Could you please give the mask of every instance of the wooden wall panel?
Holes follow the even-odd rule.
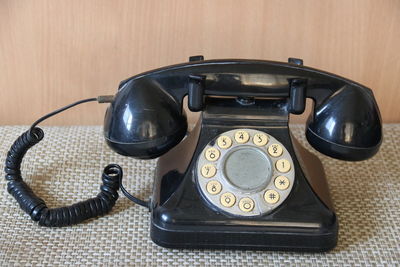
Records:
[[[290,56],[303,58],[306,65],[332,72],[355,80],[374,89],[385,122],[400,122],[400,52],[400,1],[362,1],[337,0],[271,1],[252,0],[248,1],[199,0],[153,1],[92,0],[24,1],[0,0],[0,124],[29,124],[39,116],[56,108],[82,98],[114,93],[120,80],[143,71],[162,66],[186,61],[189,55],[203,54],[207,58],[251,58],[284,61]],[[105,106],[93,104],[87,104],[48,121],[53,124],[101,124]]]

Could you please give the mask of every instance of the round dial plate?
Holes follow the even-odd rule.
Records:
[[[209,142],[202,151],[197,162],[196,180],[199,190],[208,202],[218,209],[233,215],[242,216],[259,216],[269,213],[283,203],[288,196],[294,184],[295,174],[293,160],[284,145],[271,135],[264,132],[252,129],[236,129],[222,133]]]

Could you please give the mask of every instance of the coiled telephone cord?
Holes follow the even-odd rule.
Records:
[[[110,164],[105,167],[102,176],[102,183],[100,187],[100,192],[96,197],[85,200],[69,206],[51,209],[47,207],[46,203],[34,193],[32,189],[24,182],[21,173],[21,165],[23,158],[28,150],[42,140],[44,136],[43,130],[35,126],[44,120],[74,106],[84,103],[93,101],[104,102],[104,97],[98,97],[81,100],[59,109],[44,116],[32,124],[30,129],[19,136],[10,149],[7,154],[5,165],[5,177],[8,182],[7,187],[8,192],[16,199],[22,209],[30,216],[32,220],[37,221],[40,226],[59,227],[77,224],[87,219],[102,216],[109,212],[115,204],[119,196],[118,189],[129,199],[139,205],[149,208],[150,202],[139,199],[129,193],[124,187],[122,183],[123,173],[122,168],[116,164]]]

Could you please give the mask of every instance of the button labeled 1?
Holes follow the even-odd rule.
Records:
[[[285,173],[289,171],[291,169],[291,165],[289,161],[285,159],[281,159],[276,162],[276,169],[280,172]]]

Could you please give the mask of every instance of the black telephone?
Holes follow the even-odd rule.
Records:
[[[151,212],[151,239],[160,246],[175,248],[211,248],[327,251],[337,244],[338,223],[331,201],[322,165],[319,159],[300,145],[291,134],[288,126],[289,114],[300,114],[304,112],[306,98],[311,98],[314,104],[313,111],[307,122],[306,135],[308,142],[321,153],[338,159],[354,161],[368,159],[378,151],[383,137],[379,110],[371,90],[357,83],[329,73],[303,66],[302,60],[290,58],[288,63],[256,60],[203,60],[203,56],[195,56],[187,63],[161,68],[134,76],[122,82],[115,96],[99,102],[111,102],[105,116],[104,133],[106,141],[111,148],[120,154],[142,159],[159,158],[155,175],[153,195],[148,203],[127,194],[133,201],[149,208]],[[42,225],[53,226],[69,225],[100,214],[107,213],[107,209],[99,211],[101,205],[111,208],[118,196],[117,190],[121,186],[122,172],[116,165],[106,168],[100,195],[91,202],[52,213],[25,187],[16,184],[20,181],[19,163],[27,149],[41,140],[43,132],[35,125],[11,148],[6,164],[6,177],[11,184],[8,189],[18,201],[23,209]],[[201,116],[194,129],[187,134],[188,123],[183,107],[183,98],[188,95],[188,108],[192,111],[201,111]],[[73,213],[81,213],[79,219]]]

